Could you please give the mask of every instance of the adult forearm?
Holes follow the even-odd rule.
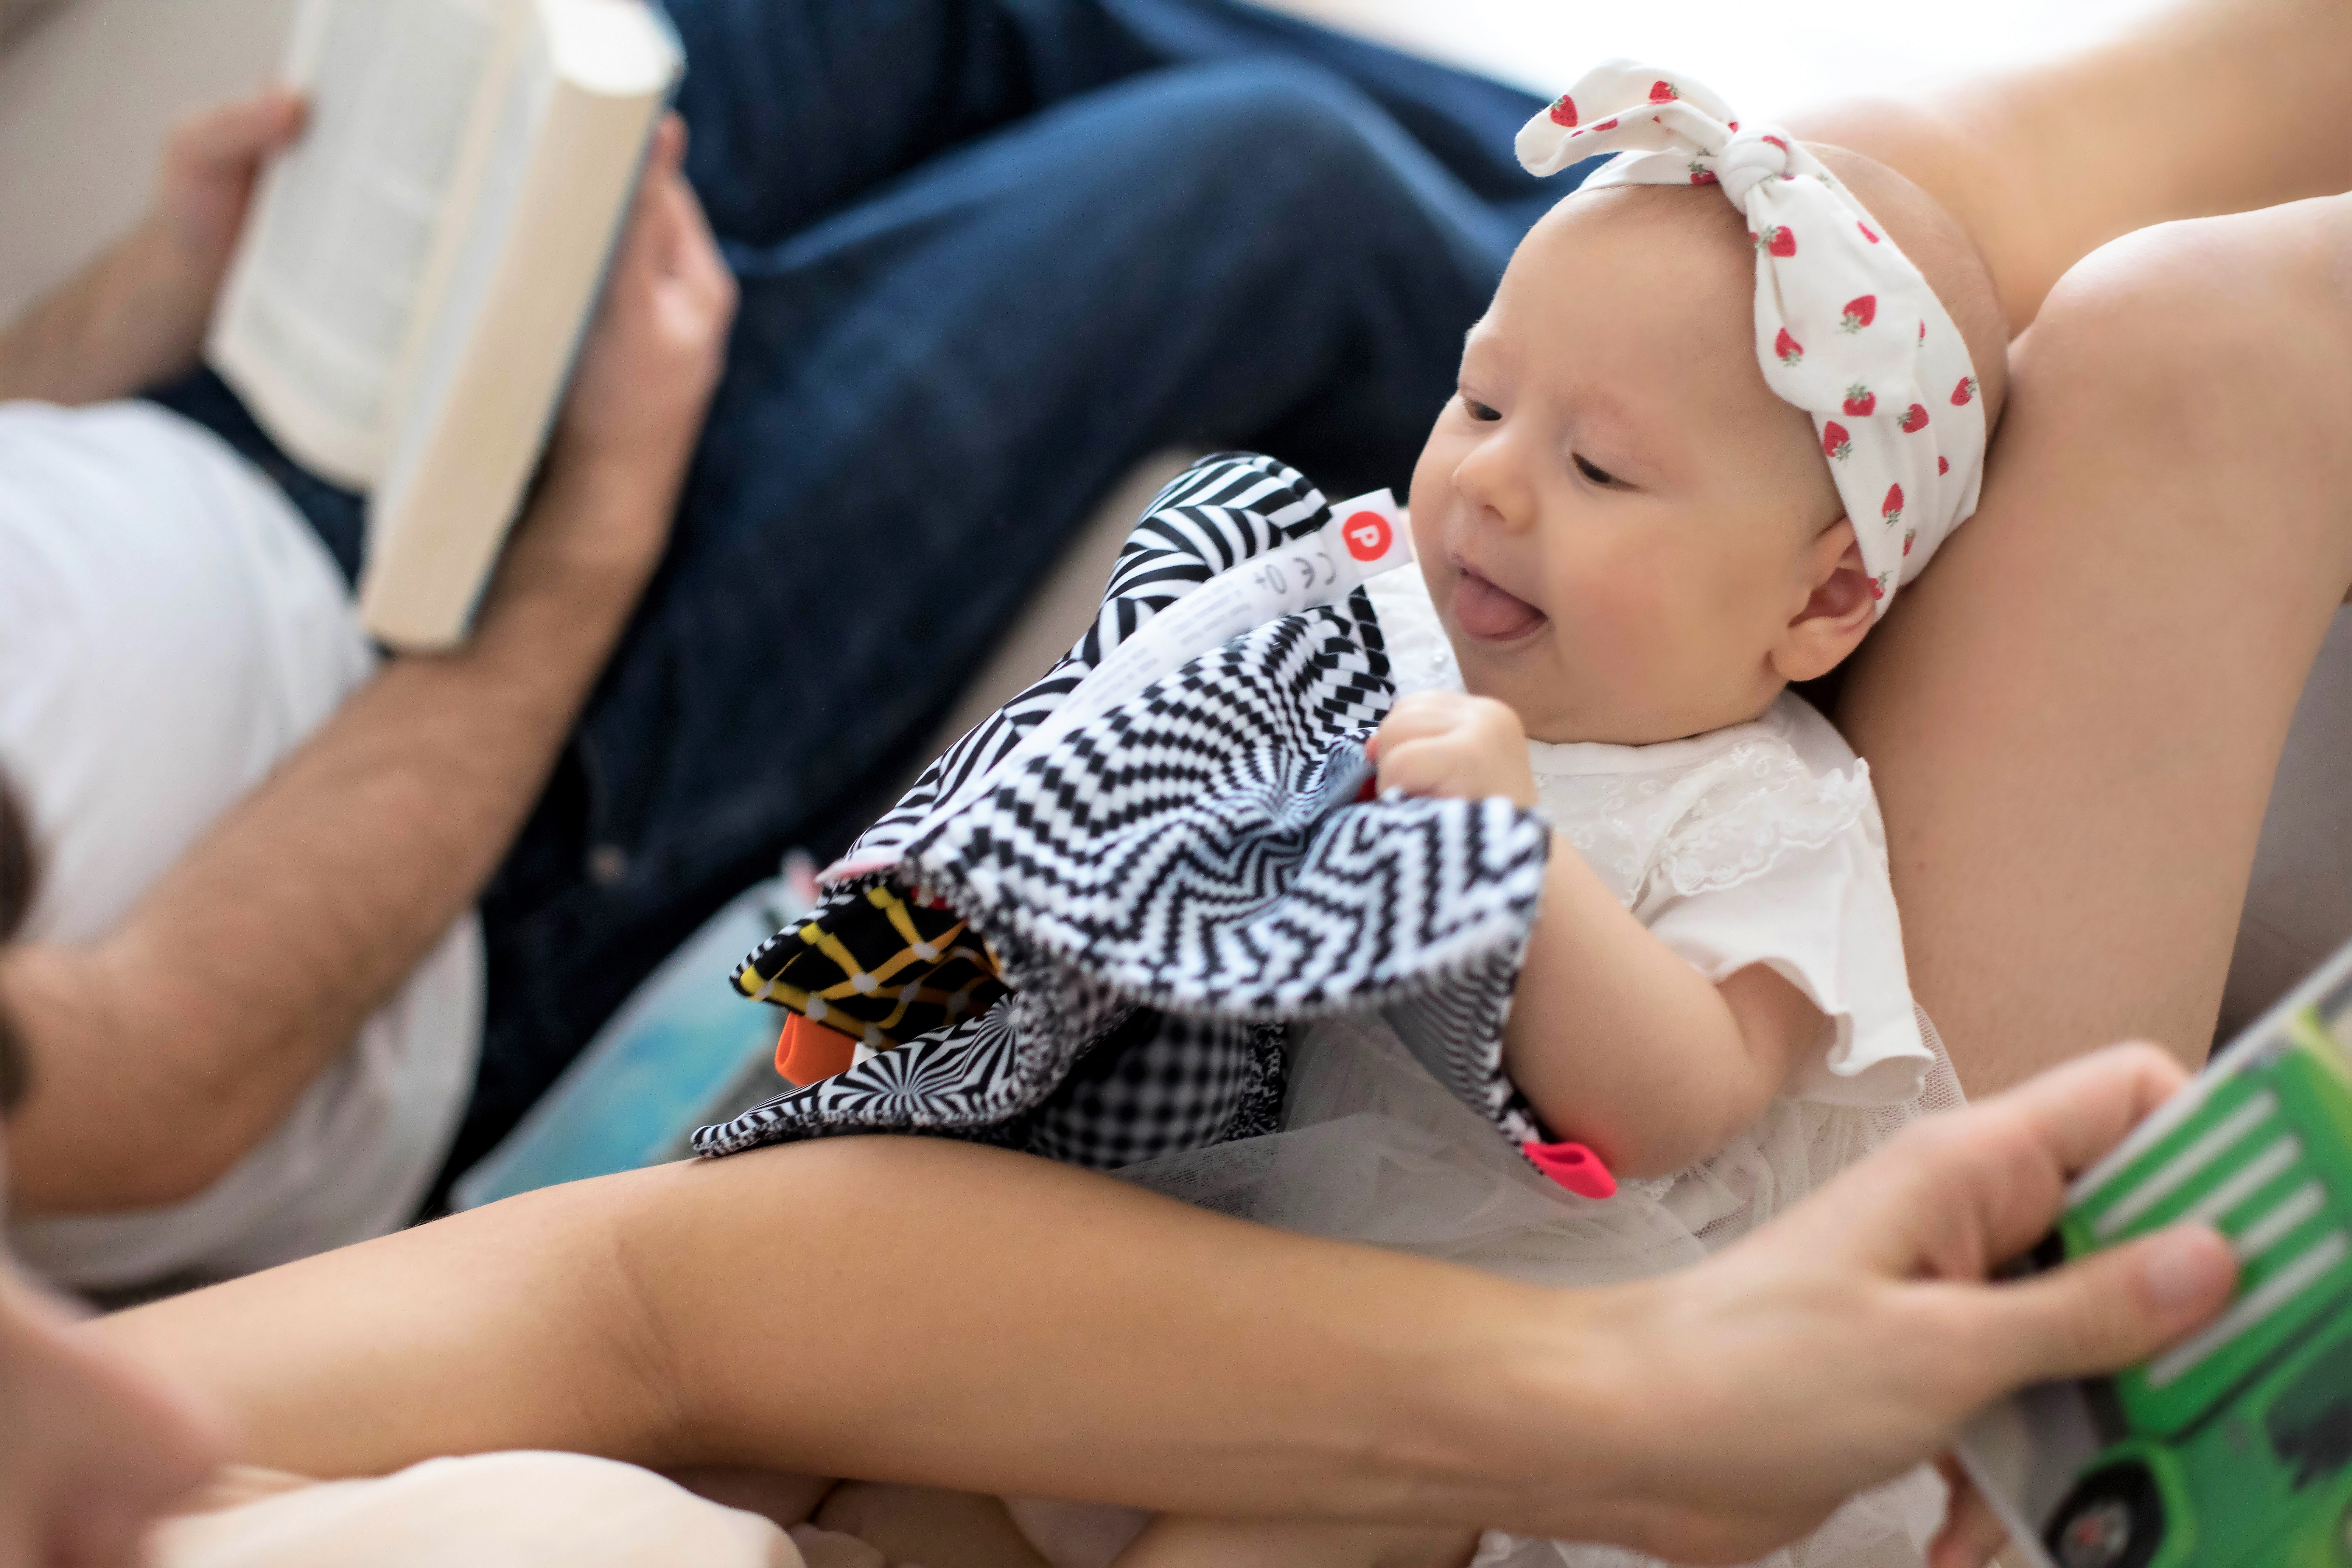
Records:
[[[0,401],[26,399],[74,405],[127,396],[194,363],[210,301],[211,281],[195,274],[152,218],[40,300],[0,334]]]
[[[475,899],[531,806],[644,579],[641,563],[572,558],[562,552],[582,513],[607,508],[666,510],[673,500],[667,474],[605,471],[559,460],[504,563],[472,643],[452,655],[394,659],[171,870],[105,942],[91,949],[26,948],[7,959],[5,989],[34,1051],[35,1086],[9,1141],[12,1199],[24,1213],[100,1210],[170,1201],[199,1190],[254,1146]]]
[[[2179,1068],[2148,1049],[2103,1053],[2002,1098],[1923,1124],[1757,1235],[1697,1268],[1607,1290],[1559,1291],[1253,1226],[1045,1162],[957,1142],[873,1138],[804,1144],[555,1188],[107,1320],[89,1331],[225,1409],[243,1427],[245,1458],[322,1476],[376,1473],[432,1455],[532,1447],[580,1449],[664,1467],[756,1466],[1191,1510],[1478,1525],[1634,1546],[1681,1562],[1748,1562],[1811,1528],[1844,1497],[1939,1450],[1969,1411],[2011,1386],[2126,1364],[2211,1317],[2231,1291],[2233,1255],[2210,1229],[2150,1237],[2024,1284],[1984,1286],[1986,1271],[2045,1232],[2068,1183],[2180,1081]]]
[[[1612,1468],[1601,1435],[1557,1417],[1613,1409],[1601,1304],[1419,1260],[1307,1240],[1206,1214],[1104,1179],[966,1144],[846,1139],[557,1188],[126,1315],[99,1330],[226,1406],[247,1431],[245,1458],[318,1475],[375,1473],[434,1454],[530,1447],[584,1449],[657,1467],[753,1466],[1216,1512],[1598,1524]]]

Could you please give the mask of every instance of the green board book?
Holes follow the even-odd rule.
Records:
[[[2054,1568],[2352,1568],[2352,948],[2345,949],[2217,1058],[2201,1076],[2074,1184],[2057,1229],[2035,1257],[2045,1268],[2185,1220],[2212,1224],[2233,1243],[2243,1270],[2234,1300],[2213,1323],[2147,1363],[2112,1376],[2037,1387],[1986,1414],[1963,1436],[1962,1457],[2028,1556]]]

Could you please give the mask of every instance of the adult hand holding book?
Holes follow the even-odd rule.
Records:
[[[30,947],[12,956],[8,1002],[43,1068],[43,1091],[10,1128],[11,1202],[20,1214],[141,1206],[185,1200],[213,1183],[260,1142],[475,900],[512,842],[663,552],[679,485],[723,358],[735,288],[681,174],[684,127],[673,123],[656,136],[538,484],[462,649],[390,660],[179,863],[98,945]],[[155,1159],[123,1163],[85,1134],[98,1117],[149,1143]],[[168,948],[170,978],[131,997],[110,976],[145,967]],[[123,1083],[143,1086],[127,1105]]]
[[[313,471],[370,494],[361,613],[376,637],[397,647],[444,647],[460,641],[544,441],[650,134],[684,62],[662,13],[640,0],[304,0],[296,15],[284,78],[311,99],[308,134],[266,174],[213,321],[207,355],[282,448]]]
[[[679,487],[721,370],[737,289],[681,167],[688,136],[683,122],[671,114],[657,132],[629,218],[556,426],[548,460],[551,474],[576,489],[632,501],[626,508],[598,507],[598,516],[536,512],[513,545],[503,580],[536,569],[541,554],[565,572],[585,572],[625,586],[632,605],[666,545]]]
[[[122,397],[177,377],[194,367],[263,163],[300,134],[308,106],[299,94],[274,89],[194,115],[176,126],[163,152],[160,172],[147,209],[135,227],[0,334],[0,401],[22,398],[77,406]]]

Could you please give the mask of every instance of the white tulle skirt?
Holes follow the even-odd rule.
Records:
[[[1958,1082],[1924,1013],[1921,1031],[1937,1057],[1922,1097],[1898,1106],[1862,1109],[1780,1100],[1726,1150],[1675,1177],[1622,1184],[1616,1197],[1601,1202],[1570,1194],[1529,1168],[1485,1120],[1454,1099],[1411,1058],[1391,1030],[1379,1021],[1328,1020],[1295,1033],[1284,1131],[1129,1167],[1121,1177],[1198,1205],[1310,1235],[1377,1245],[1558,1287],[1591,1286],[1652,1274],[1696,1261],[1768,1221],[1921,1115],[1961,1104]],[[1812,1536],[1761,1560],[1759,1568],[1916,1568],[1944,1510],[1943,1483],[1924,1468],[1852,1500]],[[1488,1533],[1472,1568],[1651,1568],[1657,1561],[1622,1549]]]

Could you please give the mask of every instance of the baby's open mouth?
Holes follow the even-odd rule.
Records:
[[[1547,617],[1542,611],[1506,591],[1466,566],[1456,562],[1457,577],[1453,596],[1454,617],[1465,634],[1482,640],[1507,641],[1524,636],[1543,624]]]

